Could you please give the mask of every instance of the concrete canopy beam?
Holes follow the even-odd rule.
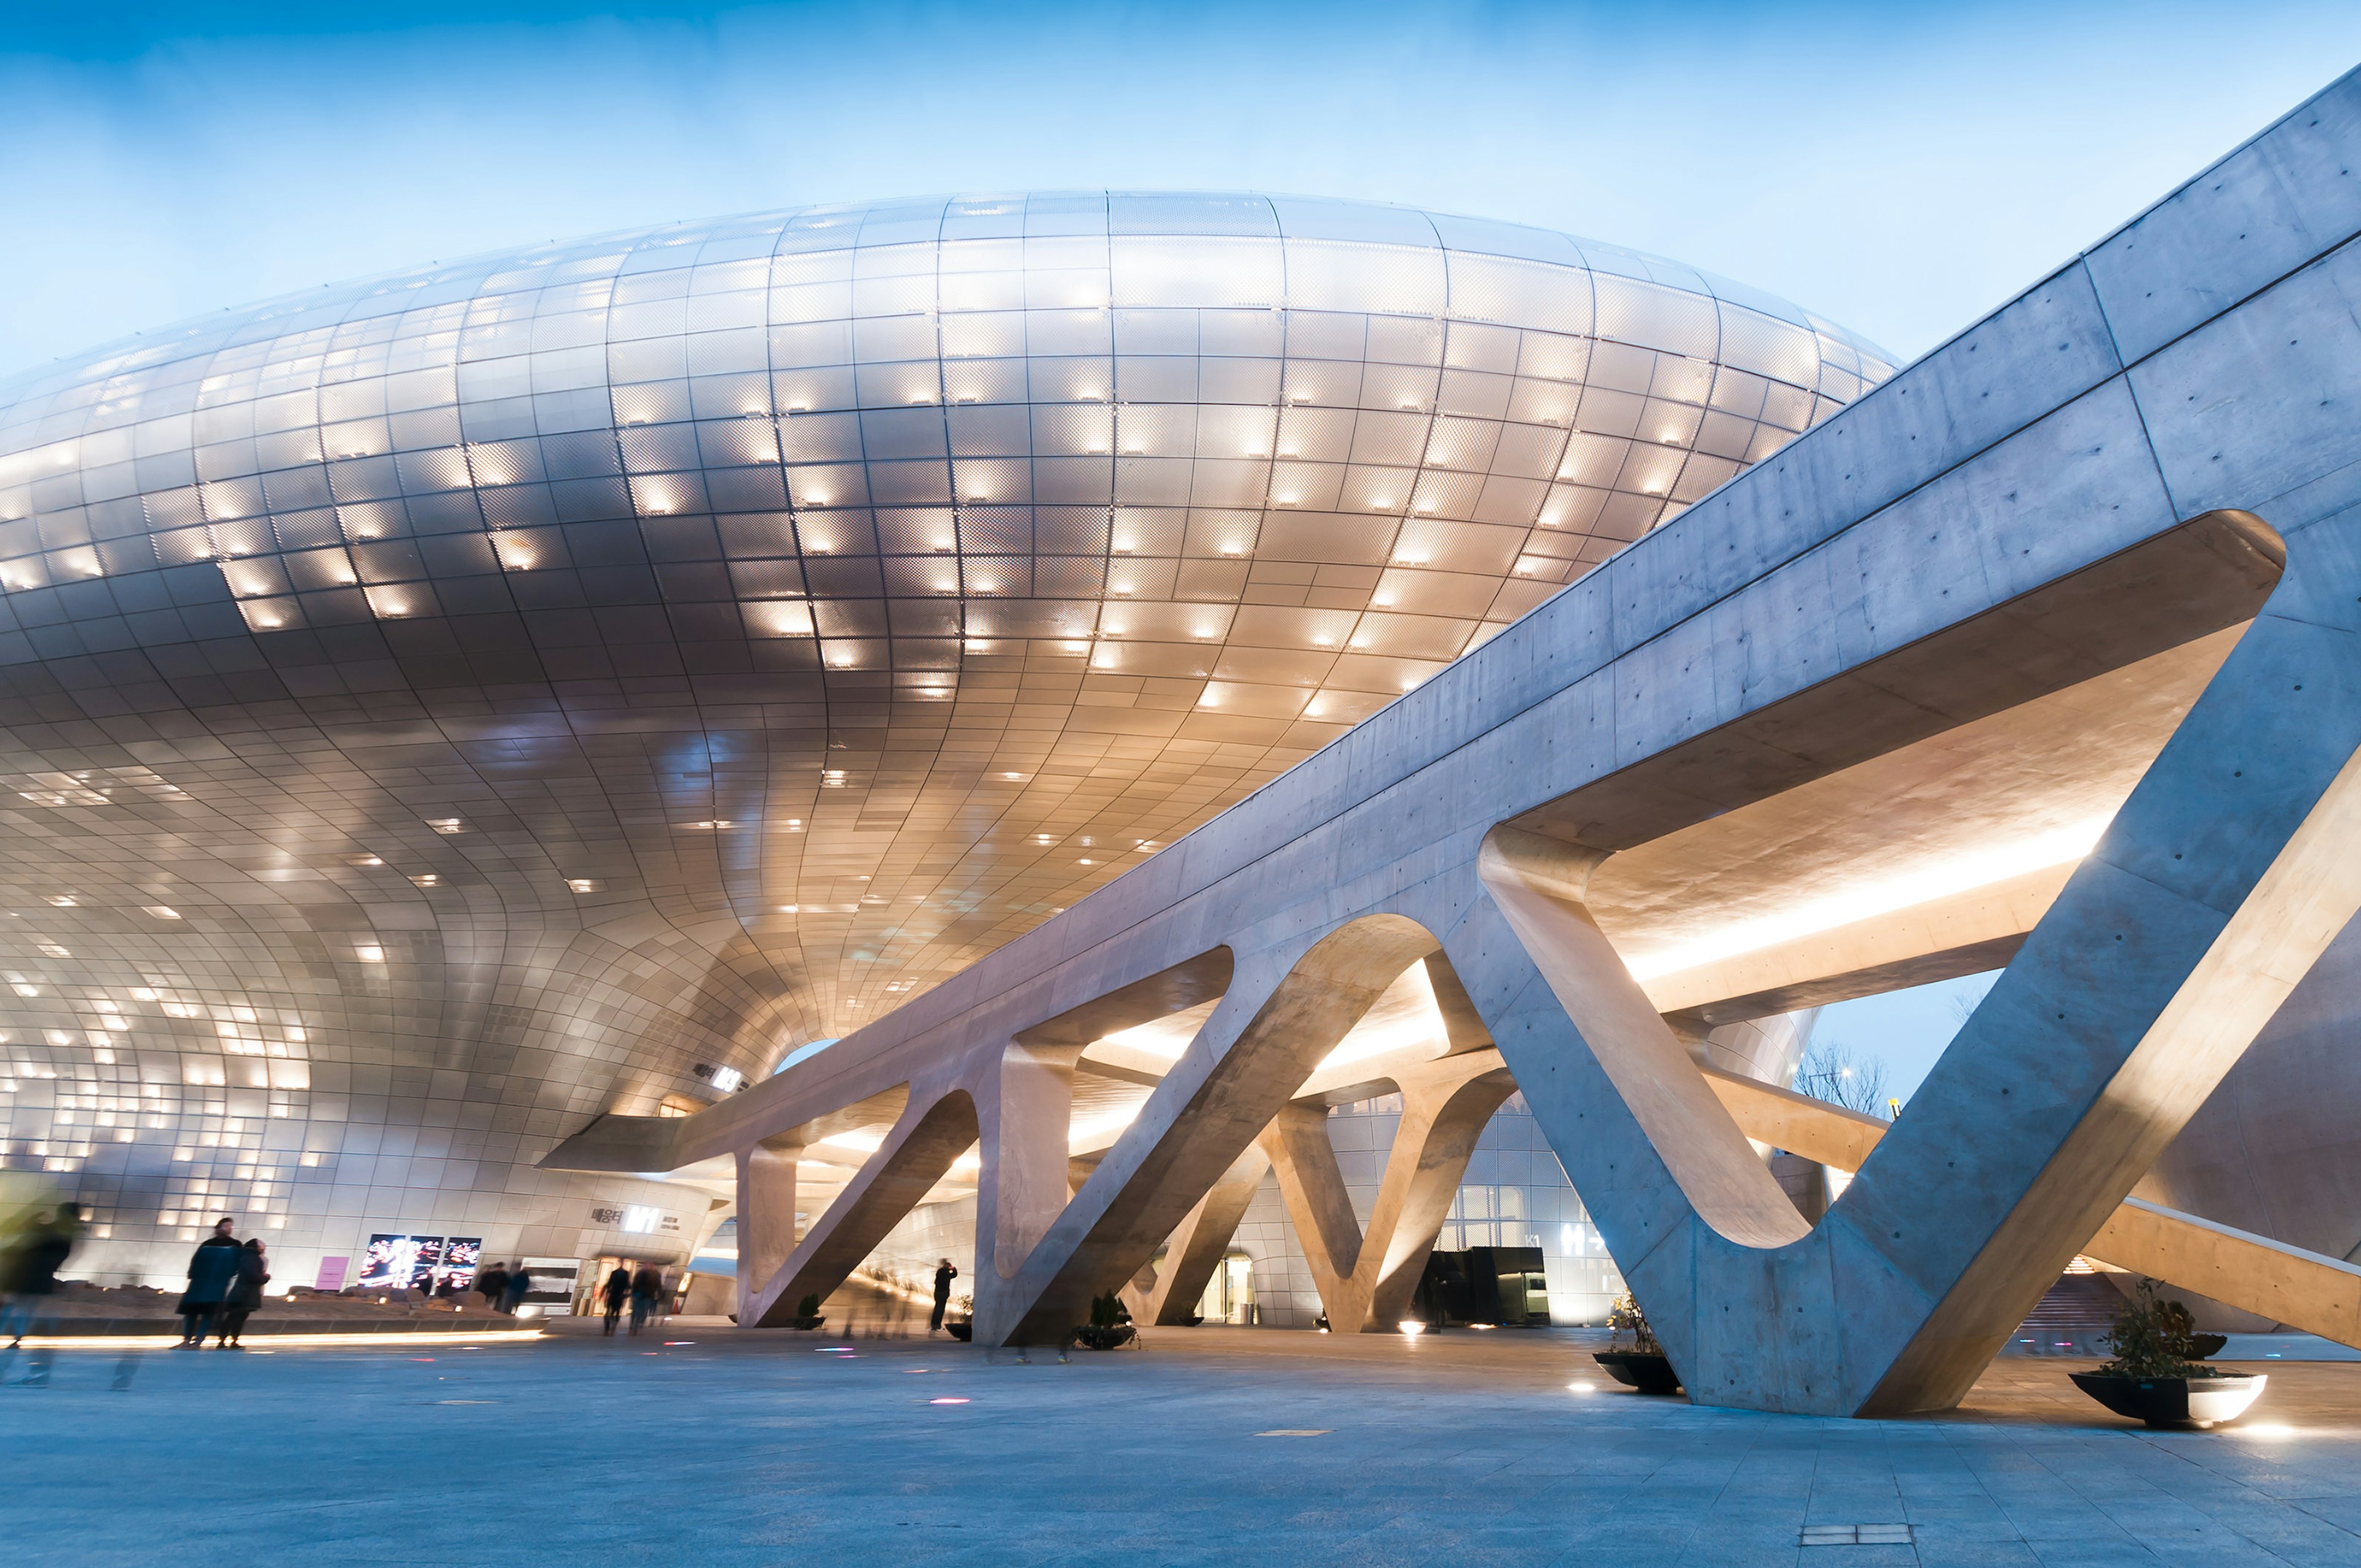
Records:
[[[2138,1199],[2126,1198],[2081,1249],[2085,1255],[2329,1339],[2361,1349],[2361,1266]],[[1857,1171],[1889,1128],[1885,1122],[1734,1075],[1708,1069],[1709,1083],[1746,1135],[1842,1171]]]

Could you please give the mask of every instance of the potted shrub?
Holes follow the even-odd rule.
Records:
[[[1620,1382],[1648,1395],[1669,1395],[1679,1391],[1682,1385],[1633,1296],[1626,1291],[1610,1307],[1609,1324],[1615,1334],[1609,1351],[1595,1353],[1595,1360]]]
[[[943,1327],[956,1341],[972,1343],[973,1332],[972,1310],[972,1296],[959,1297],[953,1301],[950,1313],[945,1318]]]
[[[807,1294],[798,1303],[795,1316],[789,1321],[789,1326],[798,1330],[816,1330],[821,1327],[827,1320],[819,1314],[820,1298],[816,1294]]]
[[[1129,1314],[1115,1292],[1111,1291],[1102,1296],[1093,1298],[1090,1306],[1091,1321],[1088,1325],[1076,1327],[1072,1332],[1074,1341],[1093,1350],[1112,1350],[1132,1341],[1137,1332],[1129,1320]]]
[[[2093,1372],[2069,1374],[2076,1386],[2113,1412],[2141,1420],[2149,1428],[2207,1428],[2242,1414],[2263,1391],[2268,1378],[2262,1375],[2224,1372],[2202,1363],[2191,1312],[2180,1301],[2158,1299],[2153,1281],[2143,1281],[2110,1330],[2105,1341],[2115,1354]]]

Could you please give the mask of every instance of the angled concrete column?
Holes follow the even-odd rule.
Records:
[[[2197,1107],[2361,901],[2361,860],[2348,847],[2361,826],[2361,636],[2355,630],[2361,514],[2331,519],[2289,539],[2288,575],[2029,939],[1820,1226],[1806,1228],[1581,905],[1582,884],[1598,856],[1524,834],[1496,832],[1485,847],[1484,879],[1515,952],[1473,918],[1451,945],[1497,1039],[1692,1392],[1702,1402],[1874,1414],[1949,1407]]]
[[[2121,1204],[2085,1246],[2090,1256],[2349,1346],[2361,1347],[2361,1266],[2133,1198]]]
[[[1403,1108],[1366,1232],[1355,1215],[1321,1106],[1289,1105],[1261,1136],[1332,1330],[1344,1332],[1388,1331],[1400,1321],[1410,1302],[1483,1127],[1515,1088],[1497,1052],[1487,1050],[1419,1065],[1397,1075]]]
[[[1434,938],[1411,919],[1381,914],[1352,922],[1316,939],[1258,955],[1254,971],[1243,961],[1213,1016],[1009,1284],[1014,1321],[994,1334],[1002,1343],[1061,1342],[1093,1295],[1126,1284],[1291,1098],[1315,1066],[1409,965],[1434,949]]]
[[[1137,1321],[1167,1325],[1188,1324],[1230,1243],[1271,1162],[1259,1141],[1241,1153],[1168,1237],[1163,1266],[1152,1271],[1148,1285],[1126,1299]]]
[[[2345,1344],[2361,1347],[2361,1266],[2135,1198],[2127,1198],[2080,1250],[2090,1257]],[[1748,1136],[1778,1144],[1832,1168],[1856,1171],[1888,1130],[1885,1123],[1813,1099],[1724,1073],[1708,1071],[1710,1084]]]
[[[1273,1168],[1287,1212],[1308,1262],[1333,1329],[1356,1330],[1365,1299],[1348,1296],[1363,1238],[1329,1134],[1325,1106],[1291,1104],[1281,1110],[1258,1139]]]
[[[900,1122],[822,1216],[815,1222],[767,1285],[751,1293],[740,1320],[742,1326],[769,1327],[788,1320],[803,1295],[829,1296],[901,1220],[944,1178],[956,1159],[977,1141],[977,1113],[974,1101],[965,1089],[953,1089],[924,1101],[915,1090]]]
[[[803,1147],[792,1142],[767,1142],[737,1151],[737,1210],[739,1246],[736,1279],[739,1321],[752,1323],[757,1297],[792,1254],[796,1243],[796,1166]]]
[[[1401,1128],[1416,1135],[1414,1143],[1405,1149],[1399,1131],[1365,1241],[1357,1273],[1369,1277],[1369,1306],[1362,1325],[1364,1332],[1389,1331],[1405,1316],[1479,1137],[1496,1111],[1517,1089],[1512,1076],[1499,1065],[1499,1052],[1488,1050],[1474,1057],[1448,1058],[1403,1086],[1406,1114]]]
[[[1006,1285],[1071,1199],[1069,1150],[1074,1067],[1082,1047],[1010,1044],[976,1086],[981,1152],[977,1204],[975,1264],[972,1279],[977,1331],[988,1343],[1011,1310]]]

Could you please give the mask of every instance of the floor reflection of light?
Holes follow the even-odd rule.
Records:
[[[937,1398],[928,1401],[932,1405],[965,1405],[971,1402],[967,1398]]]

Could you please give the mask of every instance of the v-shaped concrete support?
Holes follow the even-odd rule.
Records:
[[[1146,1272],[1146,1283],[1126,1300],[1137,1321],[1168,1325],[1189,1324],[1215,1270],[1222,1265],[1230,1243],[1271,1162],[1259,1142],[1244,1151],[1190,1211],[1168,1240],[1162,1266]]]
[[[1446,1058],[1396,1073],[1403,1109],[1366,1231],[1356,1216],[1321,1106],[1290,1104],[1261,1136],[1331,1327],[1337,1332],[1372,1332],[1391,1328],[1403,1317],[1485,1124],[1515,1088],[1496,1050]]]
[[[1445,940],[1452,959],[1695,1398],[1756,1408],[1871,1414],[1949,1407],[1960,1397],[2067,1262],[2093,1235],[2361,903],[2361,510],[2323,521],[2290,538],[2286,576],[2138,787],[1847,1191],[1817,1228],[1806,1227],[1582,905],[1582,890],[1598,854],[1504,828],[1488,839],[1481,872],[1491,903]]]

